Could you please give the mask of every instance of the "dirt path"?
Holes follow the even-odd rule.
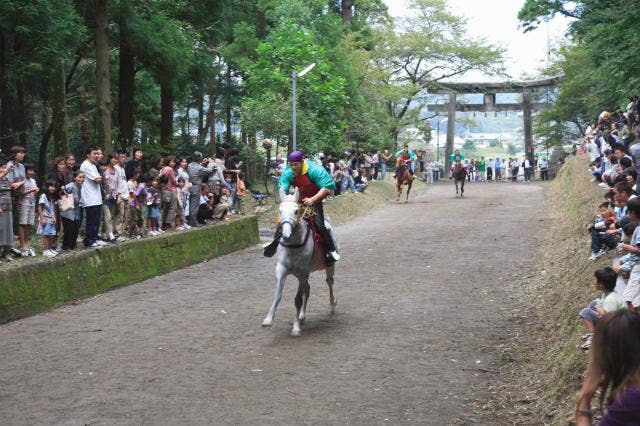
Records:
[[[336,315],[329,315],[328,293],[321,274],[313,275],[307,320],[301,339],[289,338],[296,282],[289,280],[273,329],[263,329],[260,325],[271,301],[274,260],[261,257],[256,247],[137,284],[52,312],[0,326],[0,416],[3,424],[394,424],[492,424],[492,418],[477,412],[474,402],[489,399],[499,345],[506,337],[507,316],[511,306],[507,283],[513,276],[527,272],[524,264],[533,251],[531,237],[539,228],[536,210],[543,202],[541,186],[520,184],[469,184],[465,200],[453,199],[451,185],[437,186],[408,205],[389,204],[379,211],[337,228],[343,256],[337,267],[336,286],[338,305]]]

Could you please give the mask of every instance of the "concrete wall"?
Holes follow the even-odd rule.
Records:
[[[99,250],[87,250],[51,259],[43,259],[35,264],[10,268],[0,271],[0,323],[6,322],[47,310],[66,302],[95,295],[117,287],[140,281],[244,248],[259,242],[257,218],[252,216],[228,223],[196,229],[186,232],[177,232],[167,235],[109,246]]]

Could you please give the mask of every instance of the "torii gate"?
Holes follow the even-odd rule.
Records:
[[[544,110],[551,107],[551,103],[541,102],[532,103],[532,93],[552,90],[563,77],[558,76],[545,79],[519,82],[473,83],[441,83],[439,89],[429,90],[429,94],[448,94],[449,99],[447,104],[431,104],[427,106],[429,112],[447,112],[447,135],[445,151],[445,170],[450,170],[450,156],[453,152],[455,129],[455,117],[456,111],[490,112],[523,111],[525,150],[525,154],[529,161],[533,161],[534,152],[532,128],[532,110]],[[458,95],[483,93],[484,99],[482,104],[455,104]],[[522,103],[496,103],[496,93],[522,93]]]

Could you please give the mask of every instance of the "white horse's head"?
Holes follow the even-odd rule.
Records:
[[[280,219],[279,223],[282,227],[282,236],[284,240],[289,239],[293,233],[294,229],[299,222],[298,218],[300,205],[299,204],[299,191],[296,187],[293,194],[287,194],[280,188],[280,198],[279,211]]]

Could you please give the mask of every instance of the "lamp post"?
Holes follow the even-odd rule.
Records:
[[[292,72],[292,149],[293,151],[297,150],[297,120],[296,101],[297,79],[298,77],[302,77],[313,69],[317,65],[314,63],[312,63],[299,73],[295,71]]]

